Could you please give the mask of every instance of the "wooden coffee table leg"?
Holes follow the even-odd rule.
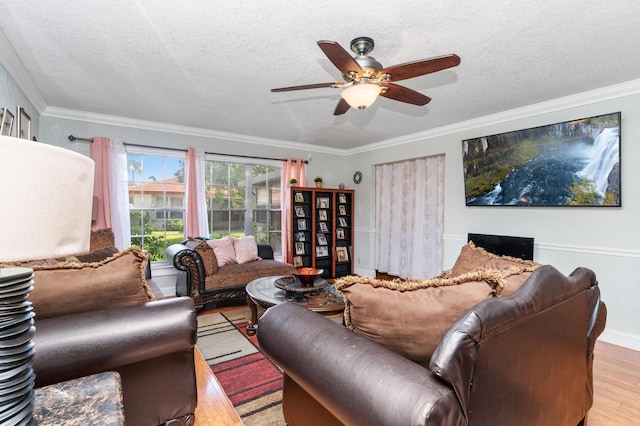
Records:
[[[256,334],[258,325],[258,315],[257,306],[250,296],[246,297],[247,304],[250,309],[251,313],[251,318],[250,322],[246,325],[247,335],[252,336]]]

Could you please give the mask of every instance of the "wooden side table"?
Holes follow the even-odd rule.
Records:
[[[124,425],[124,415],[122,397],[122,388],[119,374],[115,372],[104,372],[35,389],[34,410],[34,418],[39,426],[68,424],[69,425]]]

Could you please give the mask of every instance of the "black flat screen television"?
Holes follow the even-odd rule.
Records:
[[[495,255],[504,256],[504,255],[527,260],[533,260],[534,248],[534,238],[528,237],[521,237],[468,233],[468,241],[472,241],[476,245]]]

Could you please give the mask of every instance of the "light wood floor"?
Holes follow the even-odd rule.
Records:
[[[589,426],[610,426],[635,425],[639,424],[640,414],[640,352],[601,342],[596,342],[594,369],[594,404],[590,411],[588,422]],[[196,348],[196,374],[198,390],[198,406],[196,410],[196,426],[213,426],[242,425],[242,421],[238,417],[233,408],[210,369]]]

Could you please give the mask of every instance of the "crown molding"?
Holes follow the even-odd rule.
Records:
[[[48,107],[42,112],[42,116],[63,119],[102,124],[161,132],[200,137],[236,142],[271,146],[289,149],[313,151],[337,155],[344,155],[344,150],[282,140],[239,134],[208,129],[177,125],[117,116],[75,110],[56,107]]]
[[[346,155],[352,155],[405,144],[450,134],[503,123],[511,121],[524,119],[545,114],[587,105],[640,94],[640,80],[634,80],[569,96],[526,106],[436,128],[425,131],[370,144],[365,146],[351,149],[345,151]]]
[[[26,97],[40,114],[46,109],[47,105],[45,100],[31,78],[28,72],[18,57],[15,51],[6,37],[5,33],[0,28],[0,62],[10,76]]]

